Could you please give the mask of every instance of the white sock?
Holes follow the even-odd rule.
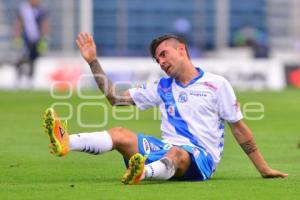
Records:
[[[103,131],[101,132],[83,133],[70,135],[69,140],[69,149],[75,151],[79,151],[86,152],[91,154],[95,154],[95,155],[104,153],[112,150],[113,144],[111,136],[109,135],[107,131]]]
[[[157,161],[151,163],[147,165],[145,165],[144,172],[142,176],[142,179],[150,179],[167,180],[174,176],[175,172],[176,172],[176,168],[173,161],[166,157],[163,157],[163,158]]]

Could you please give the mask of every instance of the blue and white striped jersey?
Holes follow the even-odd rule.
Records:
[[[139,88],[133,88],[129,90],[131,96],[136,105],[143,110],[155,106],[159,106],[161,113],[161,132],[163,142],[175,145],[188,145],[202,147],[213,157],[215,167],[219,162],[222,155],[224,143],[224,121],[231,123],[236,122],[243,118],[232,87],[226,79],[220,76],[207,72],[202,71],[198,67],[199,75],[191,81],[188,85],[184,86],[177,82],[172,78],[162,78],[157,82],[147,84]]]

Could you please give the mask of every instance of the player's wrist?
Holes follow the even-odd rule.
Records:
[[[266,167],[259,168],[259,171],[262,177],[266,177],[272,170],[269,166],[264,166]]]
[[[96,62],[98,62],[97,59],[98,58],[94,58],[86,61],[89,63],[87,64],[91,65]]]

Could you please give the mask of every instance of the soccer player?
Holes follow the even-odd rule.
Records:
[[[104,79],[105,75],[96,57],[96,47],[92,36],[87,33],[80,33],[76,41],[82,56],[89,65],[100,90],[105,93],[111,105],[135,105],[142,109],[146,109],[158,105],[162,114],[161,125],[162,140],[126,129],[119,127],[100,132],[75,134],[69,135],[65,126],[58,118],[52,107],[45,111],[45,123],[46,131],[50,137],[53,153],[59,156],[64,156],[71,151],[80,151],[95,154],[101,154],[115,149],[122,154],[128,166],[127,170],[122,179],[123,184],[138,184],[142,179],[179,180],[196,180],[203,181],[211,178],[221,158],[224,144],[224,122],[227,121],[237,141],[258,170],[262,177],[266,178],[287,177],[288,174],[272,169],[266,162],[256,145],[250,130],[243,121],[241,112],[233,90],[228,81],[222,77],[202,70],[194,66],[191,62],[185,42],[180,38],[174,35],[165,35],[153,40],[150,46],[152,56],[168,76],[156,82],[150,83],[138,88],[132,88],[118,95],[112,82]]]
[[[20,50],[21,55],[17,60],[15,64],[17,71],[16,87],[22,86],[20,87],[31,88],[33,85],[33,80],[35,64],[36,60],[47,50],[47,41],[46,39],[50,31],[49,23],[48,10],[42,4],[41,0],[26,0],[21,2],[18,9],[17,18],[14,27],[13,35],[14,41],[14,46]],[[28,70],[26,70],[26,66],[28,66]],[[22,76],[25,75],[25,77]]]

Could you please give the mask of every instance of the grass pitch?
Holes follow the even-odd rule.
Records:
[[[159,120],[152,120],[158,116],[153,110],[142,112],[126,107],[113,111],[111,107],[105,108],[105,100],[80,98],[74,93],[67,99],[52,98],[49,92],[32,92],[28,91],[18,92],[0,91],[0,185],[0,199],[50,199],[164,199],[287,199],[299,199],[300,183],[300,150],[298,146],[300,139],[300,90],[290,89],[280,92],[241,92],[237,94],[242,106],[251,103],[263,105],[264,112],[258,111],[256,106],[250,113],[246,113],[249,118],[262,117],[262,120],[246,120],[254,134],[259,148],[268,162],[272,167],[289,173],[289,179],[262,179],[250,161],[237,144],[228,129],[226,129],[224,156],[211,181],[201,182],[143,181],[140,185],[132,186],[121,185],[120,179],[125,170],[122,158],[117,152],[112,152],[99,156],[94,156],[77,152],[73,152],[62,159],[49,154],[48,147],[48,137],[43,131],[41,118],[43,111],[53,103],[60,103],[57,109],[61,116],[71,116],[69,123],[69,129],[71,133],[96,131],[105,129],[115,126],[123,126],[138,132],[159,136]],[[88,126],[101,124],[100,128]],[[107,113],[107,118],[103,118],[103,113]],[[74,113],[69,113],[71,108]]]

